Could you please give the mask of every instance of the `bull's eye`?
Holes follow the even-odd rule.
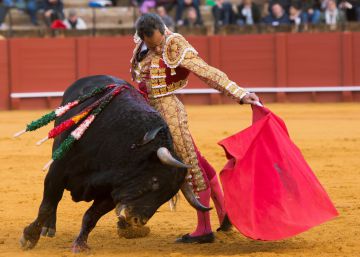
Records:
[[[159,185],[158,179],[156,177],[152,177],[151,187],[153,191],[154,191],[158,190],[160,186]]]
[[[153,183],[152,188],[153,191],[155,191],[159,189],[159,184],[157,183]]]

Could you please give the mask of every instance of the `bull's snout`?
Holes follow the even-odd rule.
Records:
[[[131,212],[131,208],[129,208],[125,205],[118,204],[116,207],[116,213],[119,219],[131,226],[135,226],[140,227],[138,226],[143,226],[148,222],[148,218],[139,216],[132,213]]]
[[[119,217],[118,226],[118,233],[119,237],[124,237],[128,239],[134,238],[138,238],[147,236],[150,232],[150,228],[144,225],[148,222],[148,218],[141,217],[137,216],[126,215],[126,216],[121,215],[117,217]]]
[[[131,217],[129,221],[128,222],[133,226],[143,226],[147,223],[148,219],[143,217],[142,218],[138,217]]]

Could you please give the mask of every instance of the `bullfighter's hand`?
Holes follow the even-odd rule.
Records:
[[[241,103],[244,104],[257,104],[255,103],[259,102],[259,97],[254,93],[250,93],[246,94],[241,100]]]

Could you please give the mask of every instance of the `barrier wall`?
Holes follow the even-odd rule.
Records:
[[[224,71],[232,79],[244,87],[261,88],[268,87],[272,88],[360,86],[360,33],[341,32],[331,33],[241,35],[231,36],[192,36],[186,37],[198,51],[201,57],[210,64]],[[9,92],[14,93],[45,92],[59,92],[65,90],[72,82],[81,77],[98,74],[109,74],[130,81],[129,64],[134,44],[131,36],[118,37],[43,39],[11,39],[7,41],[0,41],[0,108],[5,109],[9,107]],[[273,93],[261,94],[266,101],[304,101],[323,100],[327,101],[360,100],[359,92],[348,92],[297,93]],[[58,105],[60,98],[44,97],[42,98],[11,98],[11,108],[16,109],[52,108]],[[179,96],[187,103],[227,103],[233,101],[217,94],[191,95]],[[209,87],[192,74],[187,89],[203,89]]]
[[[8,60],[7,41],[3,40],[0,40],[0,110],[7,109],[10,107],[10,97],[9,99],[10,90],[9,88],[10,84],[9,77]]]

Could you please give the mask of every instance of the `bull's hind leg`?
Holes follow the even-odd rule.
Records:
[[[56,212],[57,206],[62,197],[64,189],[64,185],[62,179],[54,174],[57,173],[55,168],[51,168],[45,179],[44,186],[44,190],[43,199],[40,206],[37,218],[31,224],[24,228],[23,234],[20,240],[21,247],[24,249],[30,249],[34,248],[38,241],[40,237],[41,232],[44,225],[51,217],[56,217]]]
[[[87,244],[88,235],[93,229],[100,218],[104,215],[110,211],[115,208],[115,205],[112,198],[108,198],[106,199],[100,199],[102,200],[95,199],[92,205],[86,212],[83,217],[81,231],[76,239],[73,244],[72,251],[75,253],[83,251],[90,249]]]

